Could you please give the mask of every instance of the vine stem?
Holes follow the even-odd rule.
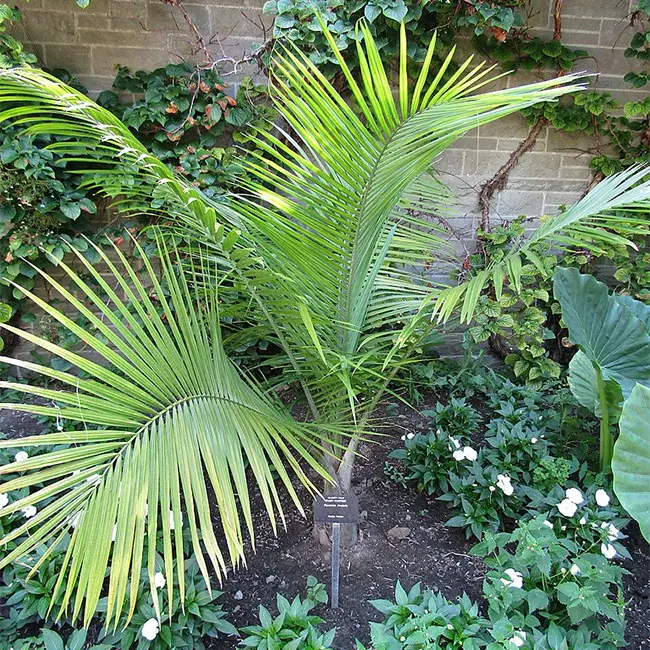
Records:
[[[511,172],[519,163],[522,156],[533,149],[541,132],[548,123],[545,117],[540,117],[530,129],[526,137],[512,153],[504,165],[487,181],[481,185],[478,202],[481,211],[480,228],[483,232],[490,232],[490,207],[491,201],[495,194],[505,188]],[[563,0],[554,0],[552,12],[553,18],[553,40],[561,42],[562,34],[562,16]],[[478,248],[482,251],[482,243],[479,237]],[[561,68],[558,72],[558,76],[562,76],[564,72]]]

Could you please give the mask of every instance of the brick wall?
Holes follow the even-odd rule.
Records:
[[[24,20],[15,33],[32,49],[46,66],[68,68],[94,93],[111,86],[116,63],[136,69],[151,68],[190,57],[191,39],[180,13],[160,0],[92,0],[89,8],[82,10],[71,0],[16,0],[24,13]],[[505,190],[496,196],[493,205],[494,218],[511,217],[520,214],[538,215],[550,212],[580,196],[590,176],[584,151],[593,145],[589,138],[544,130],[532,152],[526,154],[512,174]],[[579,69],[600,74],[597,84],[600,89],[610,90],[622,100],[634,96],[622,79],[623,74],[635,66],[634,60],[624,58],[623,53],[633,33],[628,16],[636,0],[563,0],[563,42],[568,45],[588,49],[593,58],[579,62]],[[458,231],[471,240],[476,224],[478,187],[496,171],[526,134],[526,127],[522,118],[515,116],[471,132],[444,155],[438,165],[448,183],[459,193],[459,203],[453,214]],[[262,14],[263,0],[185,0],[184,5],[203,34],[215,37],[211,49],[216,57],[228,56],[238,60],[264,39],[263,24],[268,30],[272,23],[271,18]],[[552,35],[552,0],[532,0],[534,34],[548,37]],[[534,80],[533,74],[516,74],[507,79],[508,85]],[[242,74],[256,74],[255,65],[243,66]]]
[[[191,57],[192,40],[180,14],[161,0],[93,0],[86,10],[78,9],[72,0],[15,0],[24,13],[24,20],[15,33],[49,67],[65,67],[75,74],[94,93],[111,86],[115,63],[136,69],[151,68]],[[587,151],[594,143],[587,137],[545,129],[531,152],[525,154],[511,175],[505,189],[494,197],[491,214],[493,220],[525,214],[535,216],[555,211],[562,204],[572,202],[582,194],[590,177]],[[450,221],[458,235],[457,249],[460,254],[472,249],[479,213],[477,202],[479,188],[508,158],[510,153],[526,135],[527,128],[521,116],[513,116],[469,133],[442,156],[437,165],[445,181],[458,193],[458,204],[451,213]],[[611,92],[621,100],[632,99],[634,95],[623,81],[623,73],[635,68],[635,60],[624,59],[624,51],[634,32],[628,17],[637,0],[563,0],[563,43],[586,49],[594,57],[580,62],[577,69],[599,74],[597,87]],[[184,5],[201,31],[212,38],[211,49],[216,57],[231,57],[238,60],[264,39],[264,28],[271,28],[272,19],[262,14],[263,0],[191,0],[185,0]],[[552,37],[552,0],[531,0],[533,34]],[[535,75],[528,73],[509,76],[502,85],[512,85],[535,80]],[[242,68],[242,74],[256,74],[255,66]]]

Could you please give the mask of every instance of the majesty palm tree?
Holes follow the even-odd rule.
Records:
[[[69,136],[51,145],[83,175],[85,183],[115,201],[117,210],[162,214],[194,244],[180,261],[160,243],[162,281],[145,255],[145,272],[138,272],[119,251],[101,257],[112,278],[79,259],[101,290],[101,295],[64,263],[72,289],[37,269],[47,283],[92,323],[85,331],[61,311],[25,290],[28,297],[82,340],[106,365],[9,326],[11,331],[73,364],[84,376],[11,359],[1,360],[56,380],[69,389],[47,389],[4,381],[3,385],[52,401],[53,406],[0,404],[85,425],[81,429],[23,439],[21,445],[70,445],[2,468],[0,473],[21,473],[0,490],[40,486],[3,512],[46,503],[39,513],[0,541],[18,544],[0,560],[0,568],[47,542],[52,548],[72,531],[57,593],[63,596],[61,610],[89,621],[102,594],[107,594],[107,625],[132,612],[144,555],[153,586],[156,534],[162,533],[165,571],[170,592],[176,558],[179,588],[183,590],[181,526],[189,526],[194,551],[207,582],[210,563],[218,575],[243,558],[243,522],[254,540],[248,483],[260,491],[273,525],[283,513],[276,485],[281,482],[297,503],[292,476],[314,489],[306,464],[335,491],[349,491],[358,442],[372,427],[371,416],[396,372],[415,356],[436,326],[458,311],[469,321],[483,287],[491,280],[498,295],[506,281],[518,285],[523,258],[537,262],[529,243],[542,239],[560,247],[595,247],[600,240],[618,238],[608,227],[634,233],[645,218],[623,219],[617,209],[646,206],[650,191],[643,169],[630,170],[606,180],[576,205],[543,223],[539,230],[503,259],[457,287],[431,287],[422,273],[423,260],[445,252],[444,233],[420,215],[442,212],[451,194],[435,176],[434,158],[467,131],[534,104],[580,90],[574,75],[478,95],[476,91],[489,82],[491,69],[467,61],[452,72],[451,55],[433,72],[434,36],[419,77],[411,84],[407,74],[406,36],[402,28],[396,93],[367,27],[361,23],[358,41],[359,81],[352,75],[330,35],[325,32],[349,86],[350,97],[342,97],[301,52],[284,48],[274,60],[270,92],[286,127],[257,137],[258,161],[249,163],[241,194],[214,202],[176,176],[145,149],[118,119],[78,92],[38,69],[0,71],[0,121],[10,120],[28,132]],[[226,358],[219,330],[219,294],[230,283],[251,297],[241,308],[256,334],[267,331],[283,351],[277,366],[303,390],[311,422],[297,422]],[[214,535],[211,502],[215,502],[223,535]]]

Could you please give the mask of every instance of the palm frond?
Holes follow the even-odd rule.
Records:
[[[648,167],[636,165],[606,178],[575,204],[554,216],[543,218],[541,224],[528,238],[521,241],[498,263],[494,262],[464,283],[444,290],[428,299],[429,304],[423,306],[423,312],[432,307],[433,318],[440,322],[447,320],[460,307],[461,322],[468,322],[472,319],[479,296],[489,281],[493,281],[499,299],[505,278],[515,287],[520,287],[522,265],[527,261],[544,270],[534,250],[536,244],[543,243],[561,250],[589,250],[597,254],[601,251],[601,244],[623,244],[634,248],[629,236],[647,234],[650,223],[650,184]]]
[[[89,320],[91,327],[86,331],[60,310],[28,291],[24,292],[39,307],[73,333],[100,360],[93,360],[6,324],[6,328],[74,366],[77,371],[66,372],[15,359],[2,358],[3,362],[55,380],[63,389],[3,381],[0,385],[39,398],[35,403],[3,403],[0,407],[61,418],[82,428],[22,439],[21,446],[66,445],[65,448],[0,467],[0,475],[19,472],[20,476],[2,484],[3,493],[43,484],[42,488],[5,506],[4,515],[33,504],[39,506],[39,512],[0,540],[0,546],[16,540],[18,545],[0,558],[2,568],[45,542],[56,543],[64,532],[71,531],[70,543],[56,591],[63,596],[61,611],[89,622],[105,589],[107,593],[107,625],[133,613],[145,553],[154,598],[156,536],[162,534],[164,564],[170,601],[172,597],[174,561],[180,590],[184,590],[182,527],[189,528],[194,554],[208,585],[211,570],[221,577],[228,565],[237,565],[244,557],[244,528],[254,539],[249,484],[261,494],[273,530],[284,517],[278,490],[281,484],[300,509],[292,477],[314,489],[301,464],[328,478],[314,455],[323,451],[319,439],[329,433],[316,425],[301,425],[279,409],[236,369],[223,352],[219,331],[217,294],[203,291],[198,295],[183,274],[174,274],[172,255],[161,251],[162,281],[152,263],[142,254],[143,269],[137,269],[115,248],[118,263],[96,248],[111,276],[102,275],[79,255],[83,270],[100,286],[96,291],[66,264],[60,264],[75,293],[43,271],[37,271],[62,298]],[[213,517],[219,514],[221,534],[214,533]],[[212,272],[206,267],[197,270],[204,279]],[[0,447],[15,446],[15,441],[0,441]]]

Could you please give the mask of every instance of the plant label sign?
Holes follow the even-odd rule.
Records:
[[[315,501],[314,508],[314,518],[317,523],[332,524],[331,580],[331,608],[339,608],[339,576],[341,524],[357,524],[359,520],[358,498],[354,495],[331,495],[327,496],[318,496]]]
[[[315,501],[314,510],[314,515],[316,523],[339,524],[354,524],[359,523],[359,514],[358,497],[355,495],[330,495],[326,496],[318,496]]]

